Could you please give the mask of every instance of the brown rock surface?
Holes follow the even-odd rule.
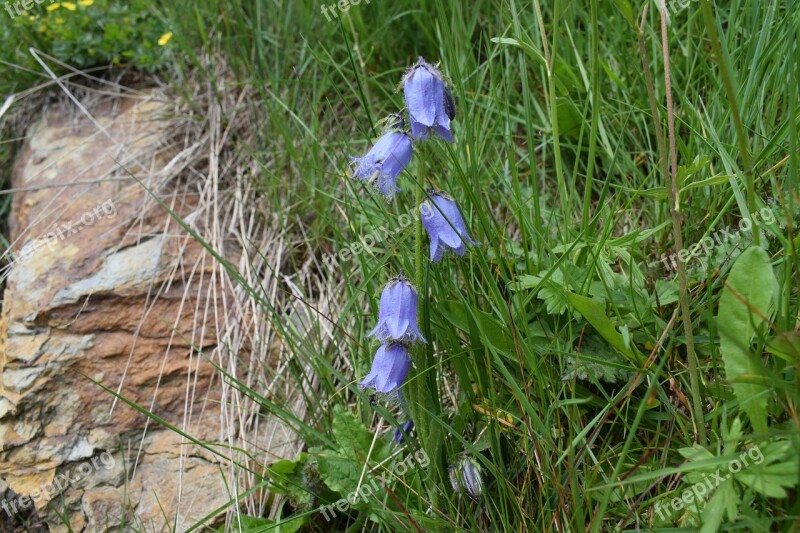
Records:
[[[92,378],[199,438],[220,439],[219,394],[212,366],[189,347],[193,343],[207,349],[216,345],[216,333],[196,310],[220,304],[225,295],[187,281],[215,267],[203,248],[165,213],[119,163],[135,174],[154,178],[146,183],[178,213],[190,217],[198,201],[173,181],[159,178],[158,170],[168,162],[169,124],[157,118],[168,111],[166,100],[154,95],[126,99],[108,98],[88,107],[95,121],[57,105],[32,127],[13,171],[12,188],[17,189],[13,199],[10,240],[19,259],[8,269],[0,329],[0,497],[20,508],[21,497],[32,496],[36,515],[53,531],[67,531],[55,513],[66,513],[74,531],[101,531],[124,524],[145,525],[148,532],[165,530],[164,511],[182,527],[229,500],[214,457],[153,422],[86,378]],[[13,522],[0,509],[0,528]]]

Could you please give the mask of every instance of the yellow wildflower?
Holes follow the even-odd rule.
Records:
[[[81,6],[86,7],[91,6],[94,2],[94,0],[79,0],[78,3]]]
[[[49,12],[53,11],[61,7],[61,4],[59,3],[54,3],[47,6],[46,9]]]
[[[159,38],[158,43],[161,47],[167,44],[172,37],[173,36],[173,32],[167,32]]]
[[[73,11],[77,10],[76,9],[76,5],[74,3],[68,2],[61,2],[61,6],[68,10]]]
[[[55,20],[55,23],[60,25],[61,24],[62,24],[66,21],[61,17],[57,17]]]

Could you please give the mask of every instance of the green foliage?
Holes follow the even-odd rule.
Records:
[[[13,79],[4,79],[3,84],[11,84],[6,92],[19,92],[35,79],[26,69],[41,72],[41,68],[28,51],[29,46],[73,68],[82,69],[113,64],[123,64],[150,71],[163,67],[169,61],[174,43],[169,43],[169,25],[161,18],[154,15],[155,6],[145,0],[118,2],[107,0],[75,0],[71,2],[46,2],[34,5],[30,11],[22,11],[18,16],[12,6],[13,18],[6,12],[0,12],[6,19],[0,30],[0,59],[8,64],[3,68],[18,70]],[[58,73],[66,71],[64,66],[55,63],[52,59],[44,58],[49,67]]]
[[[365,460],[370,464],[379,463],[388,457],[390,451],[388,443],[380,439],[375,441],[375,445],[370,456],[370,448],[375,435],[365,428],[363,424],[352,414],[337,406],[334,416],[332,431],[337,447],[333,449],[317,448],[310,450],[317,463],[321,477],[330,489],[344,496],[357,487],[363,471]]]
[[[754,246],[747,249],[737,260],[730,272],[719,303],[718,326],[720,333],[720,348],[727,378],[733,382],[733,389],[756,432],[764,434],[767,429],[767,394],[766,372],[759,359],[752,354],[751,343],[756,333],[764,334],[762,327],[774,313],[777,284],[768,255],[762,248]]]
[[[399,460],[383,433],[393,406],[372,405],[354,383],[365,375],[372,349],[361,343],[387,271],[414,271],[408,250],[411,228],[398,226],[397,216],[416,212],[405,194],[389,205],[351,182],[348,156],[362,154],[375,136],[374,119],[402,107],[402,96],[393,90],[404,69],[420,55],[437,62],[451,80],[458,105],[453,127],[458,143],[433,148],[429,165],[435,184],[454,193],[479,246],[462,259],[428,267],[423,334],[432,341],[443,413],[432,421],[443,434],[443,462],[466,454],[480,462],[485,495],[473,502],[413,471],[373,498],[347,505],[346,519],[321,526],[327,530],[453,530],[544,531],[648,529],[673,526],[752,530],[789,530],[799,516],[797,467],[799,386],[797,212],[800,169],[800,75],[797,64],[800,21],[798,3],[733,0],[719,4],[714,14],[729,64],[721,68],[696,2],[672,2],[668,30],[675,117],[682,246],[689,249],[724,228],[734,228],[760,206],[777,201],[776,222],[712,247],[707,255],[689,261],[686,287],[660,256],[679,253],[656,136],[667,131],[664,67],[659,16],[650,2],[643,34],[638,31],[643,3],[489,0],[465,3],[430,0],[360,3],[328,23],[316,2],[205,1],[162,5],[173,25],[163,27],[205,47],[174,58],[177,72],[205,71],[214,84],[218,73],[200,56],[233,66],[237,81],[259,96],[245,150],[258,163],[260,201],[305,240],[285,258],[286,269],[304,269],[358,241],[359,234],[383,227],[393,233],[371,251],[359,249],[330,276],[335,313],[321,318],[338,326],[326,334],[288,329],[283,309],[270,318],[296,368],[298,391],[315,382],[317,394],[307,396],[308,416],[301,422],[278,399],[252,395],[270,415],[283,419],[308,445],[307,456],[273,465],[273,490],[291,497],[297,508],[279,510],[295,517],[316,498],[318,505],[333,503],[377,475],[371,470],[383,461],[381,476]],[[728,478],[690,508],[661,520],[654,507],[757,445],[766,459]],[[748,137],[749,159],[739,150],[722,70],[734,73],[734,94]],[[697,354],[698,402],[692,400],[688,324]],[[260,304],[272,307],[271,295],[248,287]],[[647,84],[652,83],[657,118],[651,110]],[[288,282],[279,289],[296,294]],[[406,176],[398,185],[412,189]]]
[[[726,519],[732,523],[739,517],[741,504],[759,494],[769,498],[787,498],[787,490],[795,486],[800,472],[800,460],[790,441],[785,439],[759,440],[743,444],[742,424],[737,417],[733,422],[717,455],[698,445],[677,450],[687,461],[681,469],[686,472],[674,494],[679,495],[691,494],[691,498],[683,497],[690,502],[682,519],[685,525],[702,525],[702,531],[717,532]]]

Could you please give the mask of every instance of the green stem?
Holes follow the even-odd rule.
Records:
[[[561,202],[561,208],[564,219],[565,234],[571,223],[572,198],[566,185],[560,148],[560,135],[558,119],[555,63],[558,51],[559,24],[561,15],[561,0],[555,0],[553,18],[553,33],[551,54],[548,64],[548,87],[551,121],[551,126],[553,137],[553,147],[555,163],[555,169]]]
[[[751,154],[748,137],[745,131],[738,105],[733,80],[733,73],[731,69],[728,56],[722,45],[717,31],[716,22],[709,0],[703,0],[701,4],[704,20],[710,38],[712,49],[720,68],[720,74],[732,114],[745,173],[747,211],[753,225],[752,235],[755,244],[760,246],[760,234],[757,222],[752,214],[756,211],[754,179]]]
[[[597,0],[591,0],[590,5],[591,26],[592,30],[591,45],[591,95],[592,117],[588,160],[587,177],[585,185],[582,221],[582,233],[588,237],[588,227],[590,219],[590,212],[596,144],[598,132],[599,112],[599,83],[598,79],[600,67],[599,62],[599,31],[597,9]]]
[[[435,400],[435,390],[436,384],[432,359],[429,355],[428,344],[417,343],[412,350],[412,358],[415,368],[412,387],[413,394],[410,403],[421,445],[429,456],[431,464],[430,472],[432,484],[431,495],[434,506],[438,508],[439,493],[436,489],[441,486],[443,476],[441,450],[441,428],[431,420],[432,416],[438,414],[438,404]],[[415,257],[414,265],[415,269],[414,281],[418,295],[418,318],[420,331],[425,331],[425,304],[427,297],[427,289],[425,281],[425,271],[424,236],[420,208],[425,199],[426,181],[426,160],[420,156],[415,191]]]
[[[683,250],[682,222],[679,210],[679,191],[677,183],[677,160],[676,139],[674,121],[674,108],[672,98],[671,73],[667,24],[666,4],[662,3],[660,10],[662,43],[667,111],[670,172],[665,158],[662,162],[666,186],[669,192],[670,208],[675,244],[678,250]],[[699,442],[704,447],[707,443],[707,436],[703,412],[703,404],[699,360],[695,349],[691,316],[690,294],[688,288],[688,283],[684,262],[678,261],[677,268],[680,290],[680,305],[686,345],[691,398],[693,406],[692,414]]]

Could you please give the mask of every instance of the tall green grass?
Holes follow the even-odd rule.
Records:
[[[282,514],[309,529],[506,531],[647,529],[672,526],[791,531],[798,523],[798,374],[798,233],[798,2],[735,0],[712,6],[705,19],[699,1],[671,10],[668,29],[675,135],[669,139],[659,13],[652,3],[640,33],[641,2],[479,0],[468,2],[375,0],[352,7],[338,20],[327,22],[317,2],[212,0],[154,6],[174,25],[175,39],[184,49],[175,67],[177,85],[194,68],[216,77],[218,61],[231,66],[237,83],[253,87],[261,102],[250,110],[255,135],[244,147],[260,165],[262,197],[290,231],[303,230],[294,258],[299,263],[310,250],[322,261],[377,228],[389,228],[388,238],[328,273],[342,283],[336,316],[322,318],[340,324],[330,345],[285,324],[280,309],[270,315],[297,361],[317,375],[319,395],[308,397],[308,417],[299,423],[275,400],[256,396],[267,412],[287,419],[307,444],[308,455],[272,467],[264,482],[293,498]],[[404,105],[396,87],[404,70],[420,56],[440,62],[456,96],[455,145],[427,144],[430,179],[457,199],[474,237],[483,244],[463,258],[426,266],[424,335],[432,341],[443,413],[432,422],[444,432],[444,456],[452,463],[465,454],[482,466],[484,492],[476,502],[421,473],[349,509],[329,525],[315,509],[356,490],[348,481],[389,454],[390,432],[366,441],[360,427],[385,429],[402,417],[393,403],[374,401],[354,383],[366,374],[375,348],[363,339],[375,319],[380,286],[397,271],[413,272],[413,228],[399,228],[398,216],[413,212],[413,176],[423,160],[417,157],[398,184],[405,190],[391,204],[349,177],[348,156],[364,153],[376,136],[375,121]],[[722,297],[741,286],[727,279],[740,254],[755,240],[745,231],[739,241],[713,247],[705,269],[690,261],[684,286],[660,258],[678,251],[658,132],[677,149],[677,211],[686,248],[773,202],[778,221],[758,227],[769,265],[739,275],[765,284],[773,274],[777,288],[768,323],[742,351],[760,370],[747,378],[766,402],[765,420],[752,421],[726,376],[729,355],[720,352]],[[764,453],[764,462],[730,478],[693,507],[657,513],[708,473],[726,469],[731,460],[756,447]],[[691,326],[698,367],[690,367],[686,324]],[[270,528],[269,522],[239,518],[240,528]],[[252,295],[268,310],[271,302],[255,287]],[[298,385],[311,377],[298,371]],[[682,321],[681,301],[690,314]]]
[[[778,444],[798,445],[797,353],[786,361],[767,352],[766,341],[797,330],[797,207],[798,36],[800,21],[796,2],[733,1],[710,7],[711,19],[704,19],[700,3],[671,9],[668,28],[677,164],[677,202],[682,240],[687,248],[773,202],[780,221],[758,228],[779,287],[770,330],[761,329],[750,354],[763,362],[763,376],[753,376],[769,406],[767,419],[753,425],[727,380],[720,345],[719,301],[732,266],[753,240],[745,231],[739,242],[714,247],[705,269],[690,261],[684,288],[660,257],[678,252],[656,129],[669,141],[659,14],[655,3],[639,32],[640,3],[490,0],[467,2],[363,2],[336,21],[327,22],[314,2],[208,2],[183,19],[182,35],[214,35],[198,44],[234,66],[238,82],[255,87],[264,105],[252,110],[260,140],[249,148],[265,170],[263,192],[288,219],[303,219],[306,237],[321,256],[339,251],[375,228],[397,228],[397,216],[414,212],[412,177],[424,160],[417,158],[399,184],[405,191],[391,204],[349,179],[348,155],[364,153],[376,135],[375,121],[404,105],[395,89],[403,71],[420,55],[437,62],[450,78],[457,101],[456,144],[426,147],[431,181],[455,196],[481,246],[462,260],[426,266],[425,335],[433,341],[441,403],[433,420],[445,433],[445,456],[453,463],[461,453],[478,459],[486,488],[477,502],[421,476],[397,499],[385,495],[337,520],[336,528],[528,531],[578,529],[608,530],[674,526],[790,530],[799,518],[797,459]],[[348,324],[325,354],[286,331],[296,356],[317,371],[325,404],[310,403],[315,432],[300,432],[312,450],[339,449],[317,434],[331,435],[335,404],[357,415],[371,429],[400,417],[395,405],[373,404],[353,383],[367,373],[373,348],[362,340],[372,323],[382,282],[399,271],[413,272],[413,230],[409,227],[394,232],[371,253],[362,251],[332,274],[344,280],[337,323]],[[690,510],[670,511],[666,520],[656,512],[695,483],[699,472],[725,468],[735,453],[757,447],[772,454],[753,470],[764,483],[736,477]],[[691,325],[697,357],[697,390],[692,392],[685,323]],[[658,116],[654,118],[639,47],[641,36]],[[318,515],[306,512],[303,519],[310,528],[328,528]],[[343,373],[337,358],[344,356],[355,373]],[[690,312],[687,323],[681,321],[681,298]]]

